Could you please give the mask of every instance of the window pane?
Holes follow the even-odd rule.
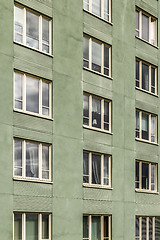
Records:
[[[101,16],[101,0],[92,0],[92,13],[97,15],[100,16]]]
[[[92,126],[97,128],[101,128],[101,100],[97,98],[93,97],[92,98]]]
[[[104,128],[105,130],[109,130],[109,102],[105,101],[104,102]]]
[[[49,146],[43,145],[42,146],[42,178],[47,179],[49,178]]]
[[[89,125],[89,96],[87,95],[83,95],[83,124],[85,125]]]
[[[139,188],[139,162],[136,162],[136,182],[135,187],[138,188]]]
[[[42,51],[47,52],[45,53],[49,53],[49,20],[48,20],[43,17],[42,18]]]
[[[142,189],[149,189],[149,164],[145,163],[142,163]]]
[[[39,16],[31,12],[27,11],[26,12],[26,44],[31,47],[38,49],[39,49]]]
[[[104,185],[109,185],[109,157],[105,155],[104,156],[104,164],[103,168],[104,180]]]
[[[14,140],[14,175],[17,176],[22,176],[22,141],[18,140]]]
[[[14,40],[21,43],[23,42],[23,9],[19,7],[15,6],[14,9]]]
[[[15,72],[14,87],[14,100],[15,108],[20,109],[22,109],[22,100],[23,102],[22,92],[23,76],[22,74],[16,73]]]
[[[104,19],[108,21],[109,21],[109,0],[104,0]]]
[[[160,238],[160,218],[159,217],[155,217],[155,240],[159,240]]]
[[[136,111],[136,137],[139,138],[140,137],[139,132],[140,128],[139,130],[139,111]]]
[[[92,154],[92,184],[101,184],[101,156],[96,154]]]
[[[89,183],[89,154],[85,152],[83,154],[83,183]]]
[[[104,216],[104,238],[110,237],[109,236],[109,217],[108,216]]]
[[[26,214],[26,240],[38,240],[38,214]]]
[[[136,60],[136,87],[140,87],[139,82],[140,78],[139,77],[139,61]]]
[[[150,28],[150,40],[151,44],[154,44],[155,46],[156,42],[156,20],[152,18],[151,17]]]
[[[139,13],[140,12],[136,11],[136,36],[140,37],[139,36]]]
[[[99,216],[92,216],[92,238],[90,239],[95,240],[101,240],[101,217]]]
[[[83,9],[89,11],[89,0],[83,0]]]
[[[26,143],[26,177],[38,178],[39,176],[38,172],[39,168],[38,163],[39,165],[39,151],[38,153],[39,148],[38,144],[27,142]]]
[[[147,41],[149,41],[149,17],[145,16],[147,15],[142,14],[142,38]]]
[[[149,115],[145,113],[142,112],[142,139],[149,140]]]
[[[144,217],[142,217],[142,234],[141,232],[142,236],[142,239],[145,240],[146,240],[146,233],[147,235],[146,230],[146,218]]]
[[[85,67],[89,68],[89,38],[85,37],[83,37],[83,67]]]
[[[84,239],[89,238],[89,217],[87,216],[83,216],[83,238],[86,238]]]
[[[39,80],[34,78],[30,77],[27,76],[26,79],[26,110],[31,112],[38,113],[39,113]]]
[[[49,83],[43,81],[42,84],[42,113],[43,115],[47,115],[48,117],[49,113]]]
[[[101,73],[101,44],[97,43],[99,42],[92,41],[92,70],[96,71],[100,73]]]
[[[149,91],[149,66],[143,63],[142,64],[142,89]]]
[[[155,90],[155,68],[151,67],[151,91],[152,93],[156,93]]]
[[[155,178],[156,170],[156,165],[153,165],[152,163],[151,168],[151,190],[155,191],[153,190],[155,190],[155,186],[156,176]]]
[[[42,214],[42,239],[49,239],[49,215],[47,214]]]
[[[149,240],[153,240],[153,218],[151,217],[149,217]]]
[[[139,217],[136,217],[136,237],[139,237]]]
[[[151,116],[151,142],[155,142],[155,134],[156,136],[155,129],[155,116]]]
[[[14,214],[14,240],[22,240],[22,214]]]
[[[109,76],[109,46],[108,48],[105,44],[104,47],[104,74],[108,76]]]

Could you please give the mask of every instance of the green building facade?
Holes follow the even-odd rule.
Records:
[[[1,75],[0,88],[0,141],[1,145],[0,158],[0,207],[1,211],[0,226],[0,239],[12,240],[76,240],[130,240],[134,239],[145,240],[160,240],[160,234],[159,157],[159,86],[158,82],[159,70],[159,22],[160,2],[156,0],[96,0],[16,0],[0,0],[0,55],[0,71]]]

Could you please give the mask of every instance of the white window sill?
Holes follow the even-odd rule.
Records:
[[[91,69],[84,67],[82,68],[85,70],[91,72],[100,76],[104,77],[108,79],[113,80],[113,78],[109,76],[103,74],[95,71]]]
[[[25,111],[18,109],[13,109],[13,111],[19,113],[32,116],[40,118],[49,120],[53,121],[55,119],[52,118],[47,116],[34,113]]]
[[[39,50],[39,49],[34,48],[19,42],[14,41],[14,44],[21,46],[34,51],[45,55],[52,58],[55,57],[53,55]]]
[[[114,134],[112,132],[106,131],[102,129],[91,127],[84,125],[83,124],[83,128],[90,130],[91,130],[104,133],[112,135]]]
[[[140,193],[154,194],[157,194],[158,196],[159,192],[155,191],[146,190],[142,189],[144,190],[140,189],[142,190],[138,189],[135,189],[135,192]]]
[[[101,20],[113,26],[113,23],[107,20],[106,20],[103,18],[87,10],[83,9],[83,11]]]
[[[149,141],[137,138],[135,138],[136,141],[141,142],[147,143],[153,145],[159,146],[159,144],[158,143],[150,142]]]
[[[157,97],[159,97],[159,95],[152,93],[146,90],[142,89],[138,87],[135,87],[136,89],[142,92],[144,92],[150,95]]]
[[[49,180],[41,180],[37,178],[33,179],[34,178],[29,178],[17,177],[13,177],[13,180],[20,181],[31,182],[42,183],[49,184],[53,184],[53,182]]]
[[[137,36],[135,36],[135,37],[143,42],[144,42],[153,47],[157,49],[158,49],[160,48],[156,45],[154,45],[147,41]]]
[[[83,182],[83,187],[90,188],[103,189],[109,190],[113,190],[113,188],[109,186],[100,185],[96,184],[98,185],[91,184],[93,185],[88,184],[84,184]]]

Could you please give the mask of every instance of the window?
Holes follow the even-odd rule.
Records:
[[[136,87],[144,90],[151,93],[156,94],[157,94],[157,67],[154,66],[148,63],[138,59],[136,59]]]
[[[111,187],[111,156],[102,154],[87,152],[88,151],[84,151],[83,154],[83,184],[86,185],[98,185],[106,187]]]
[[[14,213],[14,240],[28,240],[26,239],[33,240],[51,240],[51,214],[45,213],[22,213],[16,212],[18,213]]]
[[[95,96],[89,95],[91,94],[84,93],[83,98],[83,125],[87,127],[95,129],[100,129],[104,131],[111,132],[111,101]]]
[[[151,163],[140,161],[136,161],[136,176],[135,186],[137,190],[149,191],[153,191],[156,192],[157,190],[157,164],[153,163]]]
[[[27,112],[31,112],[35,114],[41,115],[44,117],[51,117],[51,83],[48,81],[37,78],[30,75],[24,74],[19,72],[15,72],[14,75],[14,109]]]
[[[14,8],[14,41],[20,43],[21,43],[32,48],[37,49],[41,51],[46,53],[51,54],[51,19],[48,18],[39,14],[38,13],[31,10],[22,6],[16,4]]]
[[[111,0],[83,0],[83,9],[90,12],[95,15],[100,17],[107,21],[111,22]]]
[[[136,37],[138,37],[154,45],[157,45],[157,19],[142,11],[138,9],[136,11]]]
[[[111,75],[111,46],[108,45],[96,40],[91,38],[91,37],[84,36],[83,47],[83,67],[93,71],[110,77]]]
[[[160,238],[160,217],[155,217],[151,216],[145,217],[147,216],[136,216],[136,220],[135,224],[136,230],[135,239],[138,240],[159,240]]]
[[[18,139],[14,138],[14,177],[15,177],[19,179],[23,178],[35,180],[50,181],[51,181],[51,146],[47,144],[34,142],[35,141],[30,141]]]
[[[83,240],[111,240],[111,216],[101,215],[84,215],[83,218]]]
[[[156,143],[157,141],[157,117],[156,115],[141,111],[142,110],[136,110],[136,137],[137,139],[141,139],[149,142]]]

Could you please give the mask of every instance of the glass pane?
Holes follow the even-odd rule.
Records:
[[[92,13],[97,15],[100,16],[101,16],[101,0],[92,0]]]
[[[151,217],[149,217],[149,240],[153,240],[153,218]]]
[[[89,217],[87,216],[83,216],[83,238],[89,238]]]
[[[28,76],[26,78],[26,110],[31,112],[38,113],[39,113],[39,80]]]
[[[109,217],[108,216],[104,216],[104,238],[110,237],[109,236]]]
[[[92,70],[96,71],[101,73],[101,44],[97,43],[99,42],[92,41]]]
[[[139,162],[136,162],[136,182],[135,187],[138,188],[139,188]]]
[[[142,38],[147,41],[149,41],[149,17],[145,16],[147,15],[142,14]]]
[[[49,146],[43,145],[42,146],[42,170],[49,170]]]
[[[92,216],[92,231],[91,235],[92,233],[92,238],[90,239],[95,240],[101,240],[101,217],[99,216]]]
[[[14,168],[14,175],[17,176],[22,176],[22,141],[18,140],[15,140],[14,143],[14,167],[20,167],[18,168]]]
[[[108,76],[109,74],[109,46],[108,48],[105,44],[104,47],[104,74]]]
[[[97,128],[101,128],[101,100],[97,98],[93,97],[92,98],[92,126]]]
[[[49,171],[43,171],[42,169],[42,178],[45,179],[49,179]]]
[[[142,139],[149,140],[149,115],[145,113],[142,112]]]
[[[149,91],[149,66],[143,63],[142,64],[142,89]]]
[[[46,214],[42,214],[42,239],[49,239],[49,215]]]
[[[147,235],[146,237],[147,234],[146,229],[146,225],[147,219],[144,217],[142,217],[142,234],[141,232],[142,236],[142,240],[146,240],[147,238],[146,239]]]
[[[48,115],[49,110],[48,108],[46,112],[45,109],[47,108],[43,108],[44,107],[50,108],[49,107],[49,83],[43,81],[42,84],[42,105],[43,107],[42,108],[42,114],[47,115]]]
[[[26,142],[26,177],[38,178],[39,176],[38,172],[39,168],[39,145],[34,143]]]
[[[104,164],[103,168],[104,180],[104,185],[109,185],[109,157],[105,155],[104,156]]]
[[[92,184],[101,184],[101,156],[96,154],[92,154]]]
[[[38,214],[26,214],[26,240],[38,240]]]
[[[155,46],[156,42],[156,20],[152,18],[151,17],[150,28],[150,40],[151,44],[154,44]]]
[[[139,36],[139,13],[140,12],[136,11],[136,36],[140,37]]]
[[[89,11],[89,0],[83,0],[83,9]]]
[[[14,40],[21,43],[23,42],[23,9],[17,6],[15,6],[14,9]]]
[[[160,238],[160,218],[159,217],[155,217],[155,240],[159,240]]]
[[[139,78],[140,80],[139,75],[139,61],[136,60],[136,87],[140,87],[139,84]]]
[[[14,176],[22,176],[22,168],[18,168],[14,167]]]
[[[104,0],[104,19],[108,21],[109,21],[109,0]]]
[[[140,131],[139,126],[139,111],[136,111],[136,137],[139,138],[140,137],[139,134],[139,129]]]
[[[23,76],[22,74],[16,73],[15,72],[14,87],[14,94],[15,104],[15,108],[22,109],[22,99],[23,101],[22,92]]]
[[[136,237],[139,237],[139,219],[140,218],[136,217]]]
[[[105,130],[109,130],[109,106],[109,102],[105,101],[104,102],[104,122],[107,123],[108,123],[108,124],[104,124],[104,128]]]
[[[84,94],[83,97],[83,124],[85,125],[89,125],[89,96]]]
[[[151,67],[151,91],[152,93],[156,93],[155,90],[155,68]]]
[[[26,12],[26,44],[31,47],[38,49],[39,49],[39,16],[31,12],[27,11]]]
[[[156,166],[152,164],[151,167],[151,190],[155,191],[153,190],[155,190],[155,180],[156,182],[155,176],[156,170]]]
[[[45,53],[49,53],[49,46],[48,48],[49,44],[49,20],[48,20],[43,17],[42,18],[42,51],[47,52]],[[45,47],[47,44],[47,48]]]
[[[14,240],[22,240],[22,214],[14,214]]]
[[[89,68],[89,38],[85,37],[83,37],[83,66]]]
[[[151,116],[151,142],[155,142],[156,141],[155,136],[156,134],[155,130],[156,132],[155,125],[155,116]]]
[[[85,152],[83,152],[83,183],[88,183],[89,181],[89,177],[86,176],[89,176],[89,154]]]
[[[145,163],[142,163],[142,189],[149,189],[149,164]]]

